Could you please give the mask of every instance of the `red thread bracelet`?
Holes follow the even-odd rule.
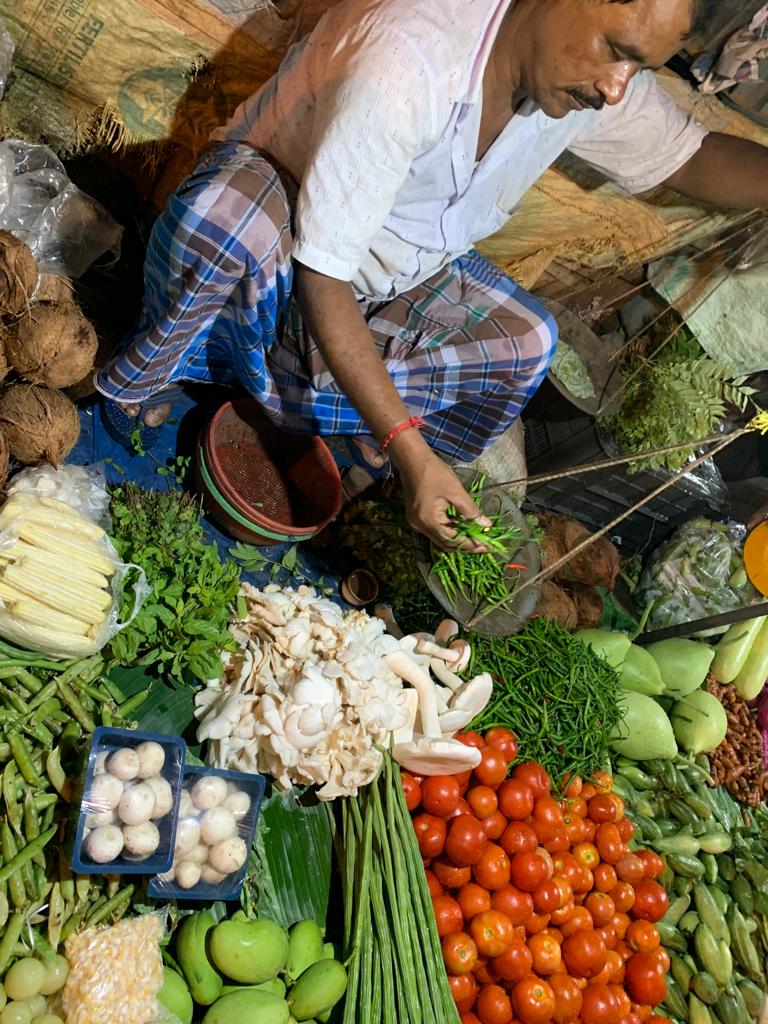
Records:
[[[384,452],[395,437],[403,431],[410,428],[419,429],[425,426],[426,422],[421,417],[413,416],[407,420],[395,426],[385,435],[380,444],[381,451]]]

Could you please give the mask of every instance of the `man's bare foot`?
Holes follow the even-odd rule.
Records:
[[[143,422],[146,427],[151,428],[155,428],[161,426],[169,418],[172,408],[171,403],[164,403],[150,408],[143,414]],[[130,417],[135,419],[139,417],[142,407],[140,403],[131,403],[123,406],[125,413]]]

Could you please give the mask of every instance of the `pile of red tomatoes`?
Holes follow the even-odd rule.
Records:
[[[669,897],[657,880],[665,865],[655,852],[628,848],[634,830],[606,772],[588,781],[572,778],[561,799],[553,796],[547,771],[535,762],[520,763],[509,773],[510,764],[517,758],[517,740],[507,729],[492,729],[484,738],[470,731],[457,737],[481,750],[482,760],[472,774],[420,777],[403,773],[403,786],[423,858],[450,985],[463,1024],[668,1024],[667,1018],[653,1015],[653,1008],[664,999],[669,961],[654,923],[664,917]]]

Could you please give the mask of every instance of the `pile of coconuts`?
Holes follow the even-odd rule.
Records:
[[[76,405],[62,390],[78,385],[92,374],[98,346],[96,332],[74,300],[71,286],[64,278],[40,277],[34,255],[23,242],[7,231],[0,231],[0,399],[0,490],[7,479],[10,458],[26,465],[48,462],[56,466],[69,454],[79,438],[80,428]]]

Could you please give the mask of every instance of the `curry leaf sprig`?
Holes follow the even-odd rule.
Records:
[[[515,733],[525,760],[536,760],[545,766],[556,786],[569,774],[588,777],[595,770],[604,768],[609,758],[609,741],[623,715],[618,701],[619,677],[615,670],[571,633],[555,623],[541,618],[531,621],[519,634],[507,637],[492,637],[470,634],[467,638],[472,649],[472,657],[467,670],[468,677],[489,671],[495,681],[491,701],[470,726],[483,733],[496,726],[507,727]]]
[[[490,526],[482,526],[474,519],[466,518],[451,505],[446,511],[459,540],[484,545],[489,550],[481,553],[474,553],[457,548],[438,552],[431,569],[450,601],[461,598],[479,605],[488,604],[502,608],[511,601],[513,594],[509,584],[509,571],[523,572],[527,567],[512,561],[523,540],[523,532],[518,525],[508,520],[508,512],[500,508],[498,512],[486,515],[490,522]],[[468,487],[468,494],[480,504],[487,474],[479,474]]]
[[[218,677],[221,671],[220,651],[234,648],[234,643],[227,629],[231,606],[235,600],[239,585],[239,570],[233,562],[222,560],[215,544],[206,540],[201,521],[202,511],[198,501],[181,491],[146,490],[129,483],[112,490],[113,541],[123,561],[140,565],[144,570],[151,590],[135,619],[115,636],[111,643],[111,656],[120,665],[139,665],[178,684],[186,684]]]

